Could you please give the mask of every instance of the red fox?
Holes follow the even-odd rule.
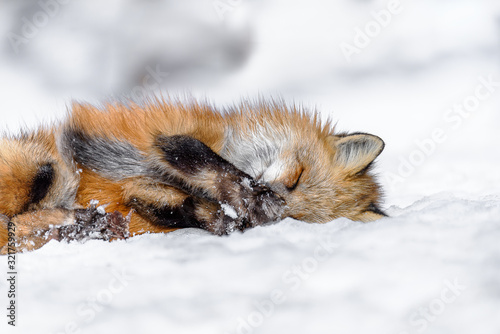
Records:
[[[116,239],[149,232],[169,232],[179,228],[196,227],[221,235],[290,217],[312,223],[324,223],[340,217],[366,222],[386,216],[380,209],[381,190],[370,171],[375,159],[383,150],[385,144],[378,136],[362,133],[334,133],[331,123],[322,123],[319,116],[280,102],[247,102],[220,112],[208,104],[195,101],[183,102],[155,98],[141,106],[131,103],[111,103],[101,107],[75,103],[67,119],[55,126],[42,128],[36,131],[0,139],[0,245],[2,253],[39,248],[50,240]]]

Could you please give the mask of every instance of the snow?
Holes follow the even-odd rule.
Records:
[[[238,215],[235,209],[231,206],[227,204],[221,204],[221,207],[224,212],[224,214],[234,219],[238,218]]]
[[[46,327],[49,333],[64,332],[64,327],[73,322],[86,334],[111,331],[151,333],[161,330],[185,333],[238,333],[241,328],[251,326],[251,332],[260,333],[290,332],[294,333],[361,332],[389,333],[416,332],[425,326],[428,333],[458,333],[465,332],[492,333],[498,326],[498,278],[500,274],[497,242],[500,232],[495,223],[500,212],[500,204],[497,198],[470,200],[456,198],[447,193],[422,199],[409,207],[388,210],[392,217],[370,224],[366,224],[340,219],[327,225],[307,224],[289,219],[276,224],[221,238],[192,228],[164,235],[152,234],[112,243],[93,241],[82,244],[67,244],[52,242],[35,252],[20,256],[20,323],[24,332],[31,333]],[[448,303],[439,301],[450,283],[459,287],[444,294]],[[429,321],[417,312],[427,310]]]
[[[194,96],[207,97],[221,107],[247,97],[280,95],[287,101],[301,103],[336,121],[338,130],[370,132],[383,138],[387,145],[375,169],[385,190],[385,208],[390,217],[368,224],[339,219],[319,226],[290,219],[221,238],[195,229],[139,236],[115,242],[60,243],[53,241],[37,251],[18,255],[18,316],[16,328],[7,325],[7,257],[0,258],[1,333],[153,333],[157,332],[221,334],[310,333],[498,333],[500,329],[500,252],[497,245],[500,238],[500,131],[500,74],[499,63],[500,7],[497,1],[401,1],[402,11],[349,62],[338,45],[354,42],[356,31],[374,20],[374,13],[388,8],[389,1],[317,0],[307,1],[222,1],[233,6],[220,20],[211,2],[185,1],[170,11],[171,2],[152,2],[144,7],[124,0],[109,1],[106,5],[90,0],[69,2],[18,54],[11,54],[8,41],[0,46],[1,128],[15,132],[24,125],[29,127],[63,117],[70,98],[97,101],[109,95],[120,96],[144,85],[141,79],[162,60],[160,70],[170,73],[151,89],[182,93],[188,88]],[[36,10],[0,0],[6,11],[0,14],[0,32],[17,31],[20,16],[32,17]],[[176,10],[186,15],[180,20]]]

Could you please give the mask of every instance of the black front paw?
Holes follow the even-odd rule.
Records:
[[[252,181],[250,184],[252,193],[250,197],[242,199],[246,207],[246,219],[250,227],[261,225],[265,223],[279,220],[282,216],[286,203],[284,199],[265,185]]]
[[[227,235],[237,230],[243,230],[243,221],[235,219],[227,215],[221,208],[216,214],[216,219],[204,223],[201,227],[202,228],[218,236]]]
[[[246,177],[239,182],[239,187],[238,191],[228,192],[226,197],[220,204],[221,206],[219,224],[229,233],[235,230],[244,230],[248,228],[279,220],[282,216],[286,204],[283,198],[277,194],[265,185],[257,182],[250,178]]]

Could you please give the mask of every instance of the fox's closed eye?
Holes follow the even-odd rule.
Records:
[[[297,170],[290,179],[289,182],[285,183],[287,190],[292,191],[296,189],[299,184],[299,183],[304,171],[304,168],[301,167],[297,169]]]

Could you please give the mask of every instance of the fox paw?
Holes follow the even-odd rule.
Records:
[[[259,183],[252,179],[244,178],[240,183],[239,193],[233,197],[231,202],[227,203],[236,213],[237,217],[232,217],[242,222],[244,228],[249,227],[257,226],[262,224],[280,219],[284,211],[285,201],[268,187],[266,185]]]
[[[248,228],[264,224],[265,223],[279,220],[282,216],[286,203],[284,199],[265,185],[256,182],[252,180],[247,186],[250,193],[250,195],[242,198],[243,206],[244,221]]]
[[[120,212],[116,211],[109,213],[103,211],[102,209],[92,206],[86,209],[74,209],[75,223],[70,225],[60,226],[58,229],[58,239],[61,240],[70,241],[74,240],[81,241],[90,240],[94,239],[107,241],[117,239],[126,239],[129,235],[129,228],[130,216],[124,217]]]
[[[261,225],[281,219],[286,202],[268,187],[253,180],[246,178],[241,183],[241,187],[237,193],[233,193],[225,200],[220,203],[220,209],[218,212],[218,218],[210,224],[209,231],[216,234],[221,235],[228,234],[237,230],[243,231],[249,228]]]

